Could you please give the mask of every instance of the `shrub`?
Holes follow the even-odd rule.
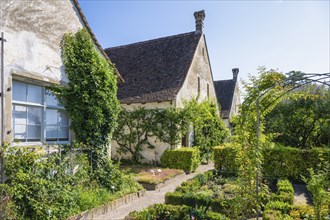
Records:
[[[5,184],[10,188],[9,191],[12,192],[12,197],[14,204],[18,207],[17,211],[17,215],[24,219],[46,219],[50,216],[54,218],[62,219],[79,210],[77,199],[79,192],[77,186],[83,184],[89,180],[88,173],[88,164],[87,157],[83,155],[71,155],[70,157],[64,156],[61,158],[59,154],[52,155],[47,159],[28,149],[22,147],[20,148],[10,148],[5,157],[6,161],[5,168],[5,172],[7,179]],[[74,167],[78,167],[74,173]]]
[[[171,150],[166,150],[161,157],[161,163],[163,167],[173,168],[177,169],[181,169],[188,173],[195,171],[198,166],[199,166],[200,162],[200,158],[198,149],[194,148],[187,148],[185,147],[183,148]]]
[[[265,210],[277,210],[282,212],[282,214],[286,214],[290,212],[288,211],[291,211],[293,207],[292,205],[284,202],[278,201],[272,201],[268,203],[267,203],[265,207]]]
[[[274,201],[279,201],[293,205],[294,197],[294,195],[286,192],[282,192],[279,194],[272,194],[271,198],[273,202]]]
[[[231,145],[228,145],[224,146],[219,146],[214,148],[214,157],[215,169],[223,173],[236,175],[238,171],[239,167],[239,165],[236,158],[237,156],[237,148]]]
[[[229,220],[227,217],[221,214],[194,208],[188,207],[184,205],[176,206],[177,205],[157,204],[149,207],[140,212],[135,211],[130,213],[129,216],[124,219],[129,220],[141,220],[152,219],[165,220],[169,219],[174,220],[189,220],[194,218],[198,219],[211,220]]]
[[[282,214],[281,211],[277,210],[274,210],[271,209],[264,211],[262,217],[263,220],[278,220],[282,218]]]
[[[286,180],[281,179],[283,180],[279,180],[277,183],[277,192],[280,193],[284,192],[292,194],[294,194],[294,190],[292,185],[289,180],[285,179]]]
[[[312,206],[308,205],[301,205],[299,206],[294,206],[292,210],[289,212],[290,216],[294,219],[314,219],[315,216],[314,209]]]
[[[166,193],[165,198],[165,202],[166,204],[179,205],[183,204],[182,201],[183,193],[179,192],[175,191],[177,192],[170,192]]]
[[[330,148],[316,148],[305,150],[277,145],[273,148],[267,148],[262,151],[264,160],[262,167],[263,171],[263,175],[265,178],[276,179],[288,179],[292,181],[301,182],[301,176],[309,176],[308,168],[312,168],[315,170],[324,170],[328,161],[330,160]],[[235,147],[230,145],[214,147],[214,156],[215,168],[221,172],[232,174],[236,174],[239,166],[237,163],[237,151]],[[330,178],[330,172],[328,172],[328,178]]]
[[[102,204],[112,199],[137,190],[143,188],[128,177],[118,173],[118,168],[114,165],[102,168],[102,175],[96,175],[102,177],[109,189],[98,186],[98,179],[93,182],[93,186],[90,185],[90,181],[89,170],[90,166],[86,155],[78,153],[64,154],[51,154],[47,159],[40,154],[35,153],[30,149],[21,147],[19,148],[9,148],[5,155],[6,162],[5,167],[5,173],[7,177],[5,184],[0,184],[0,199],[4,195],[6,199],[5,209],[1,208],[3,204],[0,204],[2,219],[9,219],[11,218],[4,218],[3,215],[10,216],[14,215],[16,219],[64,219],[71,215]]]
[[[294,197],[294,190],[292,185],[289,180],[279,180],[277,183],[277,192],[276,194],[272,194],[272,200],[275,201],[279,201],[293,205]]]
[[[290,147],[286,147],[277,145],[273,148],[268,148],[263,150],[264,158],[263,167],[264,177],[268,178],[287,179],[292,181],[296,181],[301,182],[301,176],[309,176],[308,168],[312,168],[315,170],[318,168],[323,169],[326,165],[326,161],[329,161],[330,157],[330,149],[326,148],[315,148],[307,150],[304,150]],[[320,160],[321,157],[324,160]]]

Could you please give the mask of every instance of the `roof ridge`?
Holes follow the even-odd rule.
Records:
[[[171,39],[177,37],[188,35],[196,32],[194,31],[190,32],[189,32],[173,35],[167,36],[154,39],[147,40],[123,45],[112,47],[105,48],[104,50],[114,49],[126,47],[148,43],[155,41],[161,41],[167,39]]]

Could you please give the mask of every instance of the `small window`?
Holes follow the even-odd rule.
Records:
[[[207,96],[209,99],[209,84],[207,84]]]
[[[13,110],[12,114],[14,139],[21,142],[69,142],[69,119],[64,108],[53,93],[41,86],[17,81],[13,81],[13,98],[12,102]]]
[[[198,96],[200,93],[201,88],[200,81],[200,77],[198,77]]]

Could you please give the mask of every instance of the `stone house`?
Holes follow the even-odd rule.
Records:
[[[65,110],[55,97],[46,88],[47,86],[58,85],[64,85],[68,83],[68,79],[61,60],[60,42],[64,34],[69,32],[74,33],[83,28],[86,28],[92,37],[97,51],[110,62],[91,30],[80,8],[77,0],[40,0],[26,1],[9,0],[0,2],[1,7],[0,20],[0,32],[4,32],[1,40],[3,52],[0,56],[4,59],[1,68],[1,83],[2,87],[1,94],[1,142],[13,143],[15,145],[27,145],[62,144],[69,143],[72,139],[72,133],[70,130],[70,121]]]
[[[143,107],[151,109],[161,109],[173,106],[178,108],[183,107],[184,101],[198,97],[199,100],[212,99],[216,100],[216,95],[213,82],[213,78],[208,53],[205,36],[203,32],[205,14],[204,10],[194,13],[196,26],[196,30],[191,32],[121,46],[105,49],[106,53],[118,69],[125,81],[118,86],[118,97],[123,108],[130,110],[139,107]],[[141,154],[147,161],[158,160],[163,151],[169,147],[169,145],[155,140],[151,140],[156,147],[156,151],[145,148]],[[190,132],[185,139],[183,145],[192,146],[193,132]],[[114,140],[112,146],[112,157],[117,157],[116,150],[118,146]],[[158,159],[154,158],[157,153]]]
[[[233,75],[233,79],[225,80],[214,81],[214,85],[218,102],[220,104],[221,108],[220,110],[220,114],[227,128],[232,129],[232,127],[230,121],[232,117],[238,114],[238,108],[240,104],[240,95],[238,82],[237,77],[238,77],[239,69],[237,68],[233,68],[232,71]]]

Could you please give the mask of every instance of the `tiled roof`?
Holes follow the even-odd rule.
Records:
[[[228,118],[230,113],[231,108],[235,90],[236,80],[234,79],[230,79],[232,80],[224,80],[214,81],[214,85],[218,102],[221,106],[221,116],[224,118]]]
[[[177,94],[181,88],[188,72],[196,49],[199,41],[202,35],[194,32],[181,34],[152,40],[116,47],[105,49],[106,53],[115,65],[121,74],[125,82],[119,85],[118,92],[118,97],[121,103],[141,103],[167,101],[174,100]]]

